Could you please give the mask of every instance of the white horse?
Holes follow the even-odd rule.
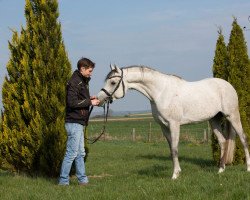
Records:
[[[108,100],[115,100],[123,97],[128,89],[134,89],[140,92],[150,100],[153,116],[155,120],[160,126],[169,144],[173,161],[173,172],[172,179],[176,179],[181,171],[178,158],[178,146],[180,130],[180,125],[208,120],[214,132],[218,139],[221,150],[219,169],[219,173],[223,172],[227,163],[232,161],[235,131],[237,133],[243,145],[245,153],[247,167],[247,171],[250,171],[250,158],[245,134],[243,132],[239,111],[237,94],[234,88],[227,82],[221,79],[215,78],[210,78],[195,82],[188,82],[177,76],[164,74],[144,66],[132,66],[119,69],[117,66],[111,66],[111,70],[106,78],[104,87],[97,95],[102,105]],[[229,131],[228,136],[222,135],[221,118],[226,117],[229,127]],[[228,155],[229,153],[232,157],[228,160]]]

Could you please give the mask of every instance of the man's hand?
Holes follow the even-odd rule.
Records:
[[[90,96],[90,98],[91,100],[96,99],[98,98],[95,96]]]
[[[100,100],[98,100],[96,96],[92,96],[90,97],[91,101],[91,105],[96,106],[98,106],[100,102]]]

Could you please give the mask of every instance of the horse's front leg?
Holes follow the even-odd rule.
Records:
[[[179,166],[178,153],[178,147],[180,131],[180,124],[177,122],[170,122],[170,126],[171,140],[171,146],[170,144],[172,158],[173,162],[173,166],[174,168],[173,172],[172,179],[177,179],[181,171],[180,164]]]

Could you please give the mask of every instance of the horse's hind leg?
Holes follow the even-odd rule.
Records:
[[[226,140],[224,136],[223,137],[221,122],[221,117],[217,116],[215,116],[215,117],[209,120],[211,127],[218,140],[221,152],[220,153],[220,158],[219,169],[219,173],[223,172],[225,169],[225,159],[224,161],[225,146]]]
[[[171,149],[171,138],[170,131],[169,127],[166,126],[161,124],[161,127],[163,134],[166,138],[169,145],[170,151]]]
[[[231,125],[234,130],[230,130],[233,131],[235,131],[238,135],[243,146],[245,154],[247,167],[247,171],[250,171],[250,159],[248,147],[246,136],[243,131],[242,125],[240,119],[240,115],[238,111],[235,111],[233,114],[229,115],[227,119],[231,124]]]
[[[171,123],[170,126],[170,128],[166,126],[163,124],[161,124],[161,127],[164,135],[167,139],[170,149],[173,162],[174,172],[173,170],[172,180],[177,179],[181,171],[180,164],[179,166],[178,153],[178,149],[179,137],[180,125],[175,123]]]

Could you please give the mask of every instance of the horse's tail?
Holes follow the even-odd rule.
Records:
[[[229,134],[227,134],[225,146],[224,159],[225,164],[231,164],[233,162],[235,149],[235,138],[236,134],[230,122],[228,121],[226,121],[226,132]]]

